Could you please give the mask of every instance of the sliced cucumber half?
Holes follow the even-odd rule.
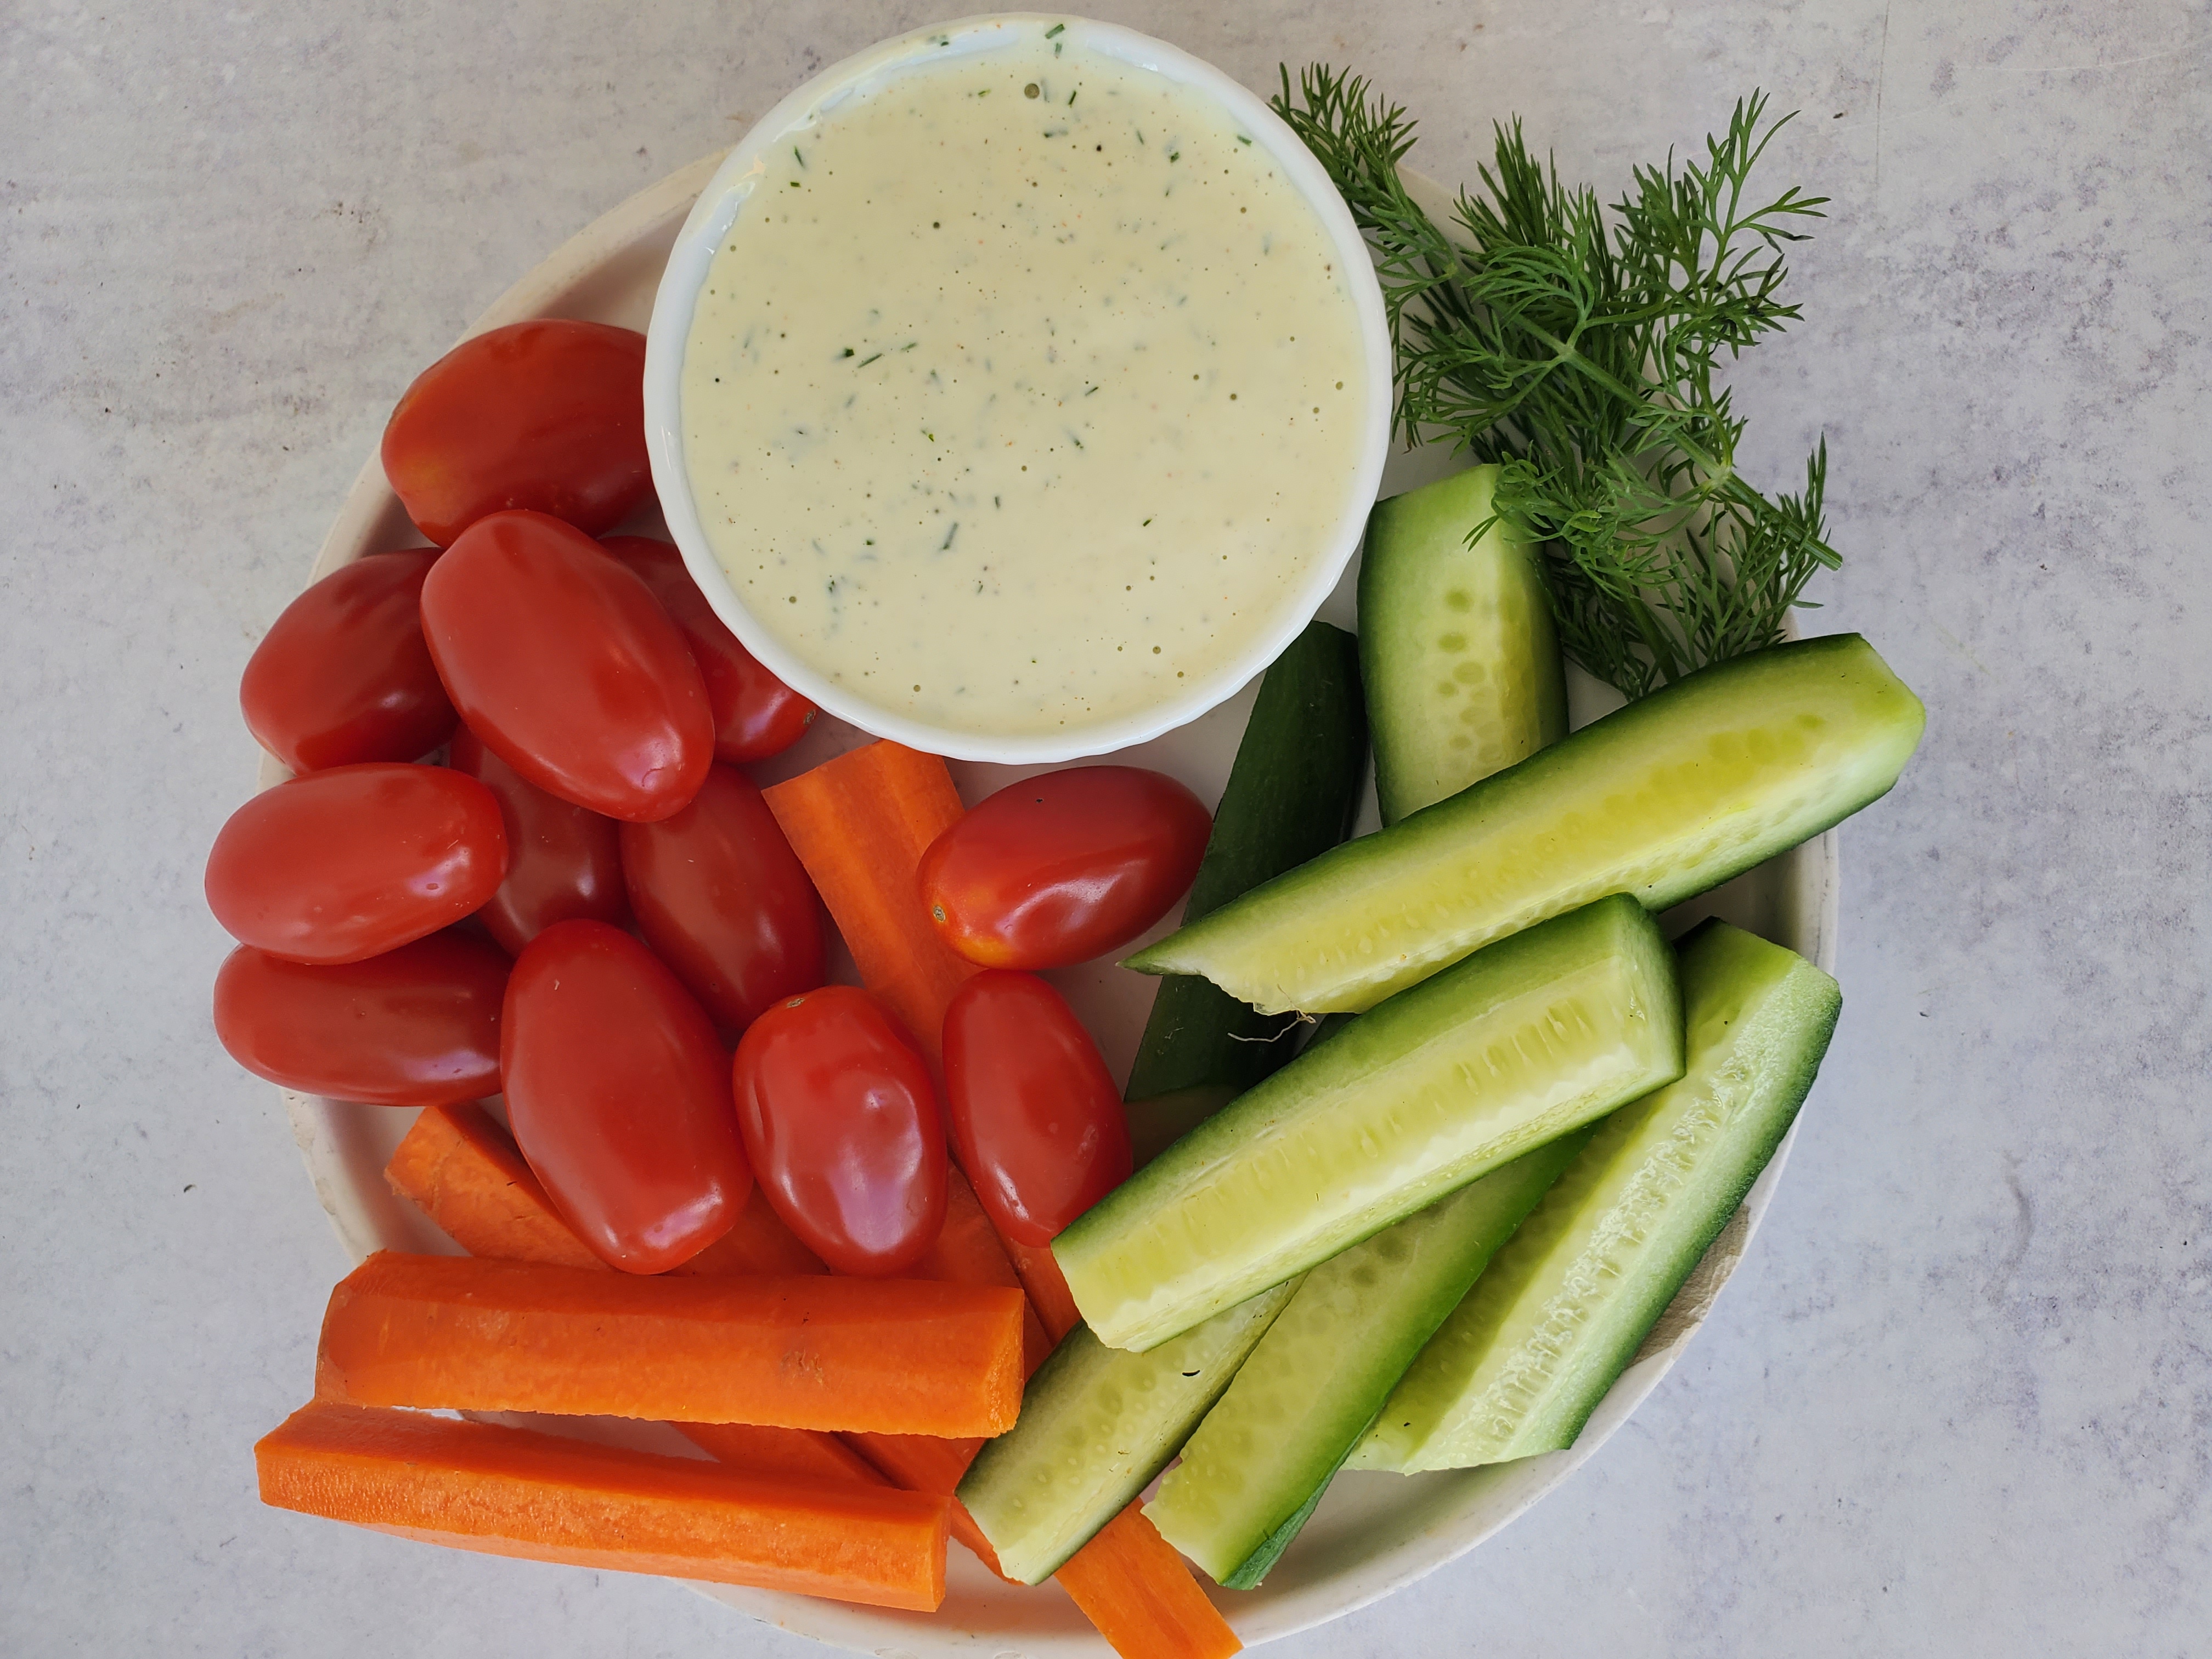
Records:
[[[1682,1079],[1607,1119],[1420,1353],[1352,1460],[1352,1467],[1416,1471],[1493,1463],[1568,1447],[1771,1158],[1812,1085],[1841,1005],[1836,981],[1792,952],[1715,919],[1697,928],[1680,946],[1689,1066]]]
[[[1619,894],[1504,940],[1356,1020],[1199,1126],[1072,1224],[1052,1246],[1079,1308],[1102,1343],[1142,1351],[1330,1257],[1482,1175],[1680,1075],[1681,1030],[1673,957],[1650,915]]]
[[[1029,1382],[1015,1428],[986,1443],[958,1486],[957,1495],[997,1553],[1006,1575],[1030,1584],[1049,1577],[1142,1491],[1177,1452],[1297,1289],[1295,1283],[1271,1288],[1144,1355],[1106,1347],[1082,1324],[1073,1328]]]
[[[1519,761],[1567,733],[1566,684],[1547,593],[1534,553],[1492,516],[1498,466],[1484,465],[1377,503],[1370,518],[1358,586],[1360,659],[1373,742],[1379,811],[1386,826]]]
[[[1193,1435],[1146,1511],[1165,1538],[1226,1588],[1255,1588],[1312,1509],[1399,1379],[1490,1259],[1579,1151],[1591,1132],[1587,1127],[1522,1157],[1314,1268]]]
[[[1126,965],[1150,973],[1200,974],[1263,1012],[1364,1010],[1492,941],[1610,892],[1628,892],[1655,911],[1698,894],[1826,829],[1887,791],[1916,748],[1925,722],[1923,706],[1860,635],[1845,635],[1780,645],[1697,672],[1389,828],[1323,854],[1136,954]]]

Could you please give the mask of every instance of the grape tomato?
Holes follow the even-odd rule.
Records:
[[[724,1029],[738,1033],[777,999],[814,989],[823,982],[825,954],[821,907],[812,884],[757,788],[740,771],[717,763],[689,806],[658,823],[627,823],[620,829],[621,863],[636,923],[647,942]]]
[[[1127,944],[1158,921],[1190,887],[1211,832],[1211,816],[1192,791],[1164,774],[1126,766],[1095,765],[1041,774],[994,793],[942,833],[926,852],[919,869],[921,898],[940,936],[959,954],[986,967],[1042,969],[1088,961]]]
[[[909,1269],[927,1252],[945,1223],[948,1158],[939,1106],[927,1065],[908,1036],[865,991],[836,984],[779,1002],[755,1020],[738,1043],[732,1074],[740,1125],[761,1187],[787,1224],[836,1272],[887,1277]]]
[[[505,878],[477,915],[503,949],[514,956],[544,928],[557,921],[583,918],[619,924],[628,914],[617,822],[539,790],[492,752],[465,726],[453,735],[449,767],[484,784],[499,803],[507,841],[508,866]]]
[[[422,533],[441,546],[450,545],[471,523],[494,512],[522,507],[551,514],[593,536],[612,528],[651,491],[650,464],[645,441],[642,383],[646,337],[635,331],[580,320],[539,319],[495,329],[461,343],[415,380],[396,405],[382,439],[381,457],[387,480]]]
[[[484,785],[446,768],[371,762],[311,773],[263,791],[238,809],[218,833],[205,870],[205,895],[216,920],[240,941],[293,961],[325,964],[361,961],[432,933],[473,912],[494,895],[507,871],[507,847],[499,805]]]
[[[680,632],[640,578],[589,538],[558,520],[535,512],[502,512],[473,524],[433,567],[422,592],[422,627],[441,678],[462,719],[485,744],[530,782],[558,798],[619,819],[651,822],[678,812],[696,793],[713,758],[714,726],[702,681]]]
[[[285,608],[250,657],[240,682],[240,707],[248,729],[264,748],[296,774],[369,761],[414,761],[440,746],[453,731],[456,717],[430,658],[419,621],[419,592],[439,550],[414,549],[358,558],[310,586]]]
[[[1119,1091],[1092,1039],[1057,991],[1034,974],[993,969],[972,976],[952,995],[944,1019],[943,1053],[951,1131],[962,1167],[1000,1232],[1021,1243],[1041,1247],[1131,1175],[1131,1140]]]
[[[214,992],[214,1022],[219,1040],[234,1060],[258,1076],[296,1091],[375,1104],[411,1107],[455,1103],[499,1093],[500,1025],[508,963],[490,943],[448,930],[359,962],[331,967],[295,963],[245,945],[233,951],[219,969]]]
[[[682,1263],[729,1231],[744,1205],[752,1182],[732,1107],[729,1062],[704,1012],[645,945],[607,923],[580,919],[553,924],[534,938],[516,961],[508,982],[501,1029],[501,1072],[509,1119],[518,1146],[562,1215],[601,1259],[626,1272],[656,1273]]]

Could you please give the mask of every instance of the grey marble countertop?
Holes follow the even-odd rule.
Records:
[[[1863,629],[1929,705],[1928,741],[1899,789],[1844,830],[1844,1021],[1772,1214],[1704,1334],[1644,1409],[1573,1481],[1486,1547],[1405,1594],[1277,1650],[1292,1655],[2203,1654],[2212,1626],[2212,668],[2205,556],[2212,423],[2212,8],[2196,1],[1700,1],[1137,3],[1099,8],[1267,84],[1280,59],[1356,64],[1421,118],[1425,169],[1463,177],[1509,112],[1572,174],[1617,187],[1632,162],[1693,143],[1754,85],[1802,112],[1770,166],[1834,200],[1796,266],[1805,322],[1745,365],[1757,473],[1782,483],[1825,433],[1843,574],[1820,582],[1815,628]],[[210,1035],[206,988],[226,944],[199,898],[204,849],[254,775],[234,693],[246,653],[293,592],[397,393],[501,289],[589,219],[651,179],[720,145],[813,69],[933,14],[910,4],[205,5],[18,3],[0,13],[0,1650],[10,1655],[802,1654],[817,1650],[662,1583],[457,1555],[259,1508],[249,1447],[302,1398],[321,1302],[343,1261],[308,1190],[273,1091],[232,1066]]]

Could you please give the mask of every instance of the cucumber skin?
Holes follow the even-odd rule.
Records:
[[[1191,1437],[1147,1511],[1164,1537],[1227,1589],[1255,1588],[1310,1514],[1341,1464],[1365,1436],[1394,1387],[1494,1255],[1589,1140],[1595,1128],[1588,1125],[1508,1164],[1314,1268]],[[1285,1393],[1302,1397],[1287,1415],[1276,1407]]]
[[[1832,979],[1795,954],[1714,918],[1679,941],[1686,1029],[1708,1041],[1691,1054],[1686,1077],[1600,1124],[1590,1145],[1565,1173],[1409,1371],[1352,1460],[1355,1467],[1419,1470],[1466,1467],[1568,1449],[1770,1162],[1812,1087],[1840,1011],[1841,992]],[[1450,1437],[1449,1412],[1412,1444],[1382,1428],[1401,1409],[1401,1395],[1435,1383],[1437,1372],[1465,1368],[1467,1347],[1489,1340],[1486,1289],[1507,1288],[1534,1275],[1575,1234],[1576,1208],[1607,1182],[1651,1121],[1668,1109],[1680,1089],[1697,1089],[1721,1042],[1713,1036],[1717,1022],[1759,1046],[1752,1060],[1769,1067],[1735,1135],[1721,1130],[1697,1174],[1707,1179],[1703,1206],[1669,1239],[1646,1244],[1632,1291],[1599,1313],[1588,1351],[1575,1357],[1561,1384],[1502,1442]],[[1749,989],[1760,1005],[1745,1016],[1748,1000],[1729,1007]],[[1635,1168],[1648,1168],[1657,1149],[1648,1149]]]
[[[1201,917],[1252,888],[1316,856],[1344,840],[1357,807],[1367,744],[1357,639],[1318,620],[1310,624],[1265,673],[1214,818],[1214,828],[1185,906],[1186,921]],[[1261,1014],[1199,975],[1170,975],[1159,986],[1124,1096],[1132,1104],[1182,1095],[1150,1115],[1132,1114],[1139,1164],[1209,1113],[1206,1098],[1182,1091],[1200,1089],[1225,1091],[1211,1099],[1213,1107],[1262,1080],[1291,1057],[1297,1022]]]
[[[1613,895],[1498,943],[1354,1021],[1183,1137],[1168,1154],[1139,1170],[1064,1231],[1052,1246],[1078,1306],[1104,1342],[1115,1346],[1152,1347],[1225,1307],[1322,1261],[1494,1169],[1680,1075],[1681,1025],[1673,957],[1651,917],[1626,895]],[[1242,1161],[1272,1158],[1287,1139],[1273,1132],[1299,1119],[1325,1119],[1331,1101],[1518,1000],[1529,985],[1552,985],[1603,969],[1619,971],[1638,1000],[1632,1020],[1656,1048],[1640,1058],[1645,1074],[1623,1086],[1583,1097],[1513,1125],[1462,1162],[1433,1168],[1393,1190],[1393,1200],[1301,1234],[1294,1226],[1275,1229],[1276,1255],[1217,1264],[1218,1273],[1157,1290],[1141,1304],[1110,1300],[1116,1256],[1146,1248],[1156,1213],[1181,1212],[1189,1194],[1211,1190]],[[1205,1248],[1195,1243],[1150,1252],[1170,1259],[1205,1261]],[[1329,1174],[1348,1182],[1360,1172],[1348,1169]]]
[[[1378,502],[1370,515],[1358,585],[1360,666],[1367,698],[1381,818],[1387,826],[1565,737],[1568,728],[1565,677],[1547,591],[1532,550],[1511,538],[1498,520],[1470,548],[1467,534],[1490,515],[1498,467],[1486,465]],[[1452,665],[1431,647],[1455,632],[1469,660],[1483,659],[1484,681],[1439,695],[1436,682]],[[1445,732],[1465,746],[1463,752],[1439,752]],[[1459,598],[1463,618],[1451,611],[1451,598]],[[1470,723],[1467,716],[1480,710],[1488,718]]]
[[[1627,891],[1655,912],[1695,896],[1826,829],[1888,791],[1918,744],[1925,708],[1859,635],[1841,635],[1785,643],[1700,670],[1379,833],[1340,846],[1132,956],[1123,965],[1148,973],[1203,974],[1264,1011],[1359,1012],[1501,938],[1610,891]],[[1723,779],[1723,795],[1700,813],[1674,805],[1675,824],[1648,835],[1652,803],[1627,793],[1636,781],[1678,790],[1696,781],[1680,775],[1765,743],[1770,753],[1757,784]],[[1844,728],[1826,740],[1831,754],[1790,762],[1771,757],[1778,741],[1811,746],[1799,723],[1777,738],[1771,715],[1781,704],[1798,705],[1801,719]],[[1638,770],[1671,747],[1675,758],[1664,778]],[[1489,883],[1488,896],[1454,899],[1452,883]],[[1759,822],[1748,806],[1780,797],[1785,809]],[[1609,835],[1633,853],[1592,852]],[[1668,833],[1692,850],[1667,857]],[[1624,781],[1612,795],[1596,790],[1598,779]]]
[[[1029,1382],[1016,1427],[984,1443],[955,1492],[991,1543],[1006,1575],[1032,1585],[1052,1575],[1144,1489],[1179,1450],[1297,1289],[1295,1282],[1271,1288],[1183,1334],[1182,1339],[1142,1355],[1103,1346],[1085,1324],[1073,1326]],[[1018,1488],[1031,1484],[1037,1462],[1060,1463],[1052,1442],[1072,1414],[1080,1430],[1084,1404],[1103,1379],[1121,1396],[1136,1395],[1146,1405],[1168,1413],[1146,1444],[1112,1445],[1130,1436],[1084,1436],[1092,1480],[1083,1499],[1054,1509],[1052,1517],[1064,1522],[1056,1539],[1040,1540],[1017,1527],[1009,1504],[1018,1507]],[[1099,1467],[1118,1458],[1119,1468]]]

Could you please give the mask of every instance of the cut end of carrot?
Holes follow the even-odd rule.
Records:
[[[941,1498],[855,1483],[803,1485],[754,1479],[702,1460],[663,1456],[490,1425],[318,1402],[296,1413],[254,1449],[264,1503],[443,1545],[514,1557],[783,1590],[908,1610],[935,1611],[944,1598],[948,1504]]]
[[[1144,1514],[1140,1502],[1133,1502],[1058,1571],[1054,1577],[1123,1659],[1223,1659],[1241,1650],[1242,1643],[1206,1596],[1186,1564]]]

